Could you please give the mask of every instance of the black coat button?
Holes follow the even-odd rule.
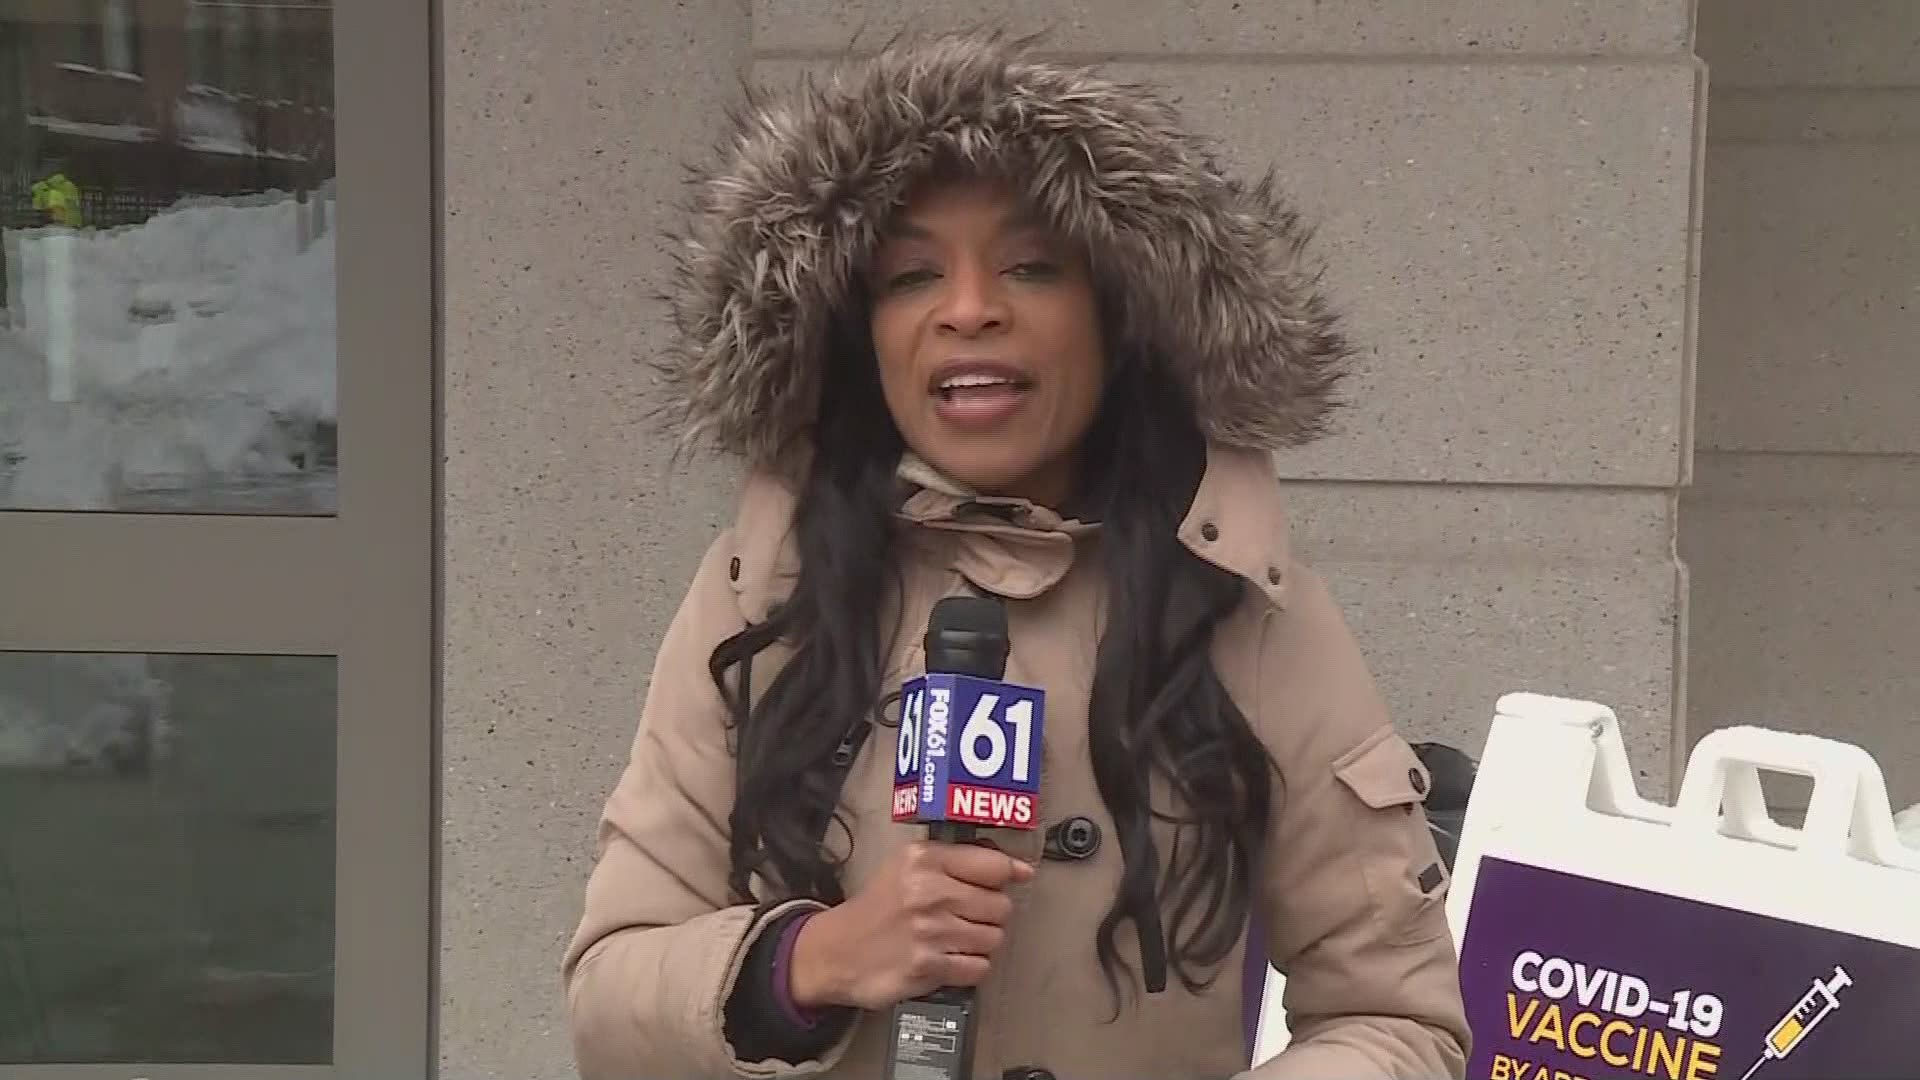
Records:
[[[1048,827],[1045,832],[1043,854],[1046,858],[1065,861],[1076,861],[1084,859],[1095,853],[1101,844],[1102,834],[1098,823],[1087,817],[1076,815]]]
[[[1206,541],[1211,542],[1216,541],[1219,536],[1219,531],[1216,524],[1208,522],[1203,524],[1201,531],[1201,535]]]
[[[1428,787],[1427,782],[1418,769],[1410,768],[1408,774],[1410,783],[1417,794],[1425,795]]]

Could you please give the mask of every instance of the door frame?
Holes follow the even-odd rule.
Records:
[[[203,1065],[184,1063],[8,1066],[6,1073],[21,1080],[219,1080],[314,1080],[431,1076],[434,1066],[437,715],[439,708],[439,480],[437,244],[438,53],[432,0],[334,0],[338,390],[338,508],[334,515],[0,511],[0,651],[324,655],[338,662],[334,1054],[331,1066]]]

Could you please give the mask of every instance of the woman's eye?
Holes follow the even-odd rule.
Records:
[[[935,275],[932,270],[924,268],[915,268],[896,273],[887,278],[886,284],[891,291],[910,287],[932,279]]]
[[[1058,266],[1054,263],[1042,260],[1030,260],[1021,262],[1012,267],[1010,272],[1019,277],[1039,279],[1045,279],[1057,276],[1059,272]]]

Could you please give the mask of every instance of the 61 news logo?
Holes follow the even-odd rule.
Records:
[[[1043,744],[1044,691],[1033,688],[951,673],[936,673],[907,680],[902,687],[892,815],[896,822],[962,822],[985,826],[1030,829],[1037,823],[1038,766]]]

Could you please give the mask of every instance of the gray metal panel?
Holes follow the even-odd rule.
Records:
[[[340,802],[335,1066],[341,1078],[423,1078],[432,1074],[432,889],[436,631],[435,570],[434,158],[432,9],[429,0],[335,0],[339,189],[340,497],[338,523],[352,625],[341,645],[340,763],[343,797]]]
[[[290,517],[92,513],[3,512],[0,523],[0,650],[286,653],[332,655],[348,637],[350,592],[345,583],[376,562],[371,551],[357,558],[347,548],[339,519]]]
[[[143,1080],[357,1080],[327,1065],[9,1065],[0,1069],[0,1075],[12,1080],[130,1080],[137,1077]],[[385,1080],[397,1076],[396,1072],[364,1072],[368,1080]]]

